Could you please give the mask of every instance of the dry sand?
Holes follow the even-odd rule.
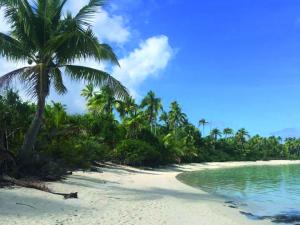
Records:
[[[179,225],[225,225],[272,224],[268,221],[253,221],[240,214],[238,209],[229,208],[222,200],[218,200],[203,191],[188,186],[176,180],[176,175],[184,171],[219,168],[248,165],[254,165],[300,163],[300,161],[271,161],[267,162],[238,162],[191,164],[171,167],[167,169],[153,170],[141,170],[128,167],[115,166],[103,169],[104,173],[88,172],[75,172],[64,181],[47,184],[57,192],[78,192],[80,198],[65,200],[60,196],[54,195],[36,190],[23,188],[0,189],[0,224],[7,225],[13,224],[20,225],[65,225],[69,224],[84,225]]]

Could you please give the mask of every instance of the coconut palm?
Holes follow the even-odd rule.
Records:
[[[87,84],[83,90],[81,92],[81,96],[85,97],[86,101],[87,100],[93,97],[95,93],[94,86],[92,83],[88,83],[90,84]]]
[[[215,128],[211,130],[213,131],[210,132],[210,135],[215,139],[213,140],[217,140],[219,136],[220,138],[222,135],[221,131],[219,129]]]
[[[161,99],[156,97],[154,92],[153,91],[149,91],[142,101],[140,106],[142,107],[140,108],[146,108],[145,111],[146,116],[151,128],[151,131],[153,131],[153,128],[157,127],[156,126],[157,117],[160,111],[162,111],[163,107],[162,106]]]
[[[110,87],[106,85],[107,86],[102,87],[100,91],[99,92],[95,92],[91,98],[88,101],[87,105],[89,110],[95,114],[99,115],[101,114],[105,116],[113,115],[113,110],[120,101],[120,100],[117,99],[117,97],[113,91]]]
[[[250,137],[249,132],[244,128],[242,128],[238,130],[236,134],[238,136],[245,138],[249,138]]]
[[[15,62],[22,62],[27,61],[28,65],[17,69],[6,74],[0,77],[0,88],[10,84],[13,79],[19,79],[25,86],[28,93],[37,100],[37,110],[34,118],[25,136],[23,144],[20,153],[20,157],[25,160],[30,158],[43,117],[46,99],[49,94],[51,84],[59,95],[68,92],[63,82],[63,75],[67,76],[73,80],[78,81],[85,80],[91,82],[95,85],[109,85],[121,97],[127,97],[127,92],[121,83],[105,72],[100,70],[73,64],[79,59],[93,59],[99,62],[106,60],[118,65],[117,58],[108,44],[101,44],[91,29],[91,19],[103,4],[104,0],[91,0],[74,16],[69,12],[63,17],[63,8],[68,0],[41,0],[37,1],[21,0],[0,0],[0,7],[4,9],[4,15],[6,19],[10,24],[11,34],[0,33],[0,55],[8,60]]]
[[[118,112],[120,116],[123,120],[127,117],[133,117],[137,114],[138,110],[138,106],[135,102],[134,98],[130,97],[129,97],[122,101],[118,101],[116,105],[116,109]]]
[[[178,127],[187,123],[187,118],[186,114],[182,112],[181,108],[177,102],[175,101],[171,103],[169,115],[168,116],[170,128],[176,133],[176,130]]]
[[[167,112],[165,111],[163,111],[160,116],[159,119],[161,121],[162,121],[167,129],[168,131],[170,129],[169,118],[169,116]]]
[[[247,141],[245,140],[250,137],[249,133],[247,132],[245,128],[242,128],[238,130],[235,136],[236,139],[243,144]]]
[[[60,103],[52,101],[52,107],[51,105],[47,105],[46,107],[45,114],[45,119],[47,118],[50,122],[51,120],[51,127],[55,127],[57,129],[61,128],[62,125],[66,119],[67,118],[66,105],[64,105]]]
[[[126,133],[127,138],[137,138],[138,134],[145,126],[145,122],[143,113],[140,111],[135,114],[129,117],[127,117],[124,119],[124,123],[126,130],[127,135]]]
[[[226,138],[231,135],[233,134],[233,129],[229,128],[225,128],[223,131],[224,136],[225,134],[225,138]]]
[[[202,126],[203,137],[204,135],[205,127],[209,122],[204,119],[200,119],[202,120],[199,120],[199,124],[198,122],[199,126]]]

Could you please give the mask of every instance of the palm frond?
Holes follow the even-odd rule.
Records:
[[[11,81],[15,78],[19,77],[20,78],[26,74],[32,73],[32,69],[35,67],[30,67],[26,66],[28,67],[23,67],[12,71],[0,77],[0,89],[4,87],[6,87],[10,85]]]
[[[80,10],[75,17],[74,17],[78,24],[85,26],[91,26],[92,19],[94,15],[98,12],[100,7],[104,5],[105,1],[106,0],[90,0],[89,3]]]
[[[74,25],[75,26],[73,30],[63,32],[62,34],[56,36],[49,41],[47,45],[47,51],[51,54],[55,53],[59,64],[67,64],[72,63],[76,60],[81,58],[84,59],[89,59],[91,58],[97,61],[107,60],[113,63],[118,65],[118,61],[116,56],[113,52],[112,48],[106,44],[100,44],[97,38],[93,32],[89,29],[85,31],[81,30],[78,26]]]
[[[53,26],[55,26],[59,24],[59,21],[61,18],[63,8],[65,5],[67,1],[68,0],[55,0],[54,2],[53,0],[51,7],[52,5],[53,11],[54,12],[56,13],[52,16],[52,20]]]
[[[36,20],[33,8],[31,6],[27,0],[0,0],[0,7],[3,7],[4,13],[4,17],[10,25],[10,27],[12,30],[11,34],[17,39],[21,42],[26,43],[26,48],[34,50],[35,48],[35,44],[38,36],[36,33]]]
[[[57,94],[65,94],[67,91],[67,89],[63,83],[62,75],[61,71],[57,68],[53,68],[51,72],[54,84],[54,86],[55,90],[59,93]]]
[[[29,55],[30,51],[24,46],[22,46],[22,45],[19,41],[15,39],[10,36],[0,32],[0,56],[4,57],[9,60],[26,60],[32,56]]]
[[[78,81],[83,80],[91,82],[97,86],[101,87],[106,86],[108,86],[115,94],[117,98],[121,99],[125,99],[129,97],[128,91],[127,90],[119,81],[114,78],[109,74],[103,71],[87,67],[74,65],[65,65],[65,70],[68,75],[74,80]]]

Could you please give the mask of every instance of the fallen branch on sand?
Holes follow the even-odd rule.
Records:
[[[78,194],[77,192],[71,193],[65,194],[67,193],[60,193],[54,192],[45,185],[37,182],[31,181],[24,181],[13,178],[6,175],[4,175],[3,177],[2,175],[2,180],[12,183],[18,186],[29,188],[31,188],[46,192],[53,194],[60,195],[64,197],[64,199],[74,198],[78,198]]]

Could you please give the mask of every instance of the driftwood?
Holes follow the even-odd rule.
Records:
[[[67,193],[60,193],[54,192],[49,188],[45,185],[38,182],[30,181],[26,181],[20,180],[4,175],[3,177],[2,175],[2,180],[12,183],[18,186],[26,187],[27,188],[31,188],[46,192],[53,194],[60,195],[64,197],[64,199],[74,198],[78,198],[78,194],[77,192],[71,193],[65,194]]]

